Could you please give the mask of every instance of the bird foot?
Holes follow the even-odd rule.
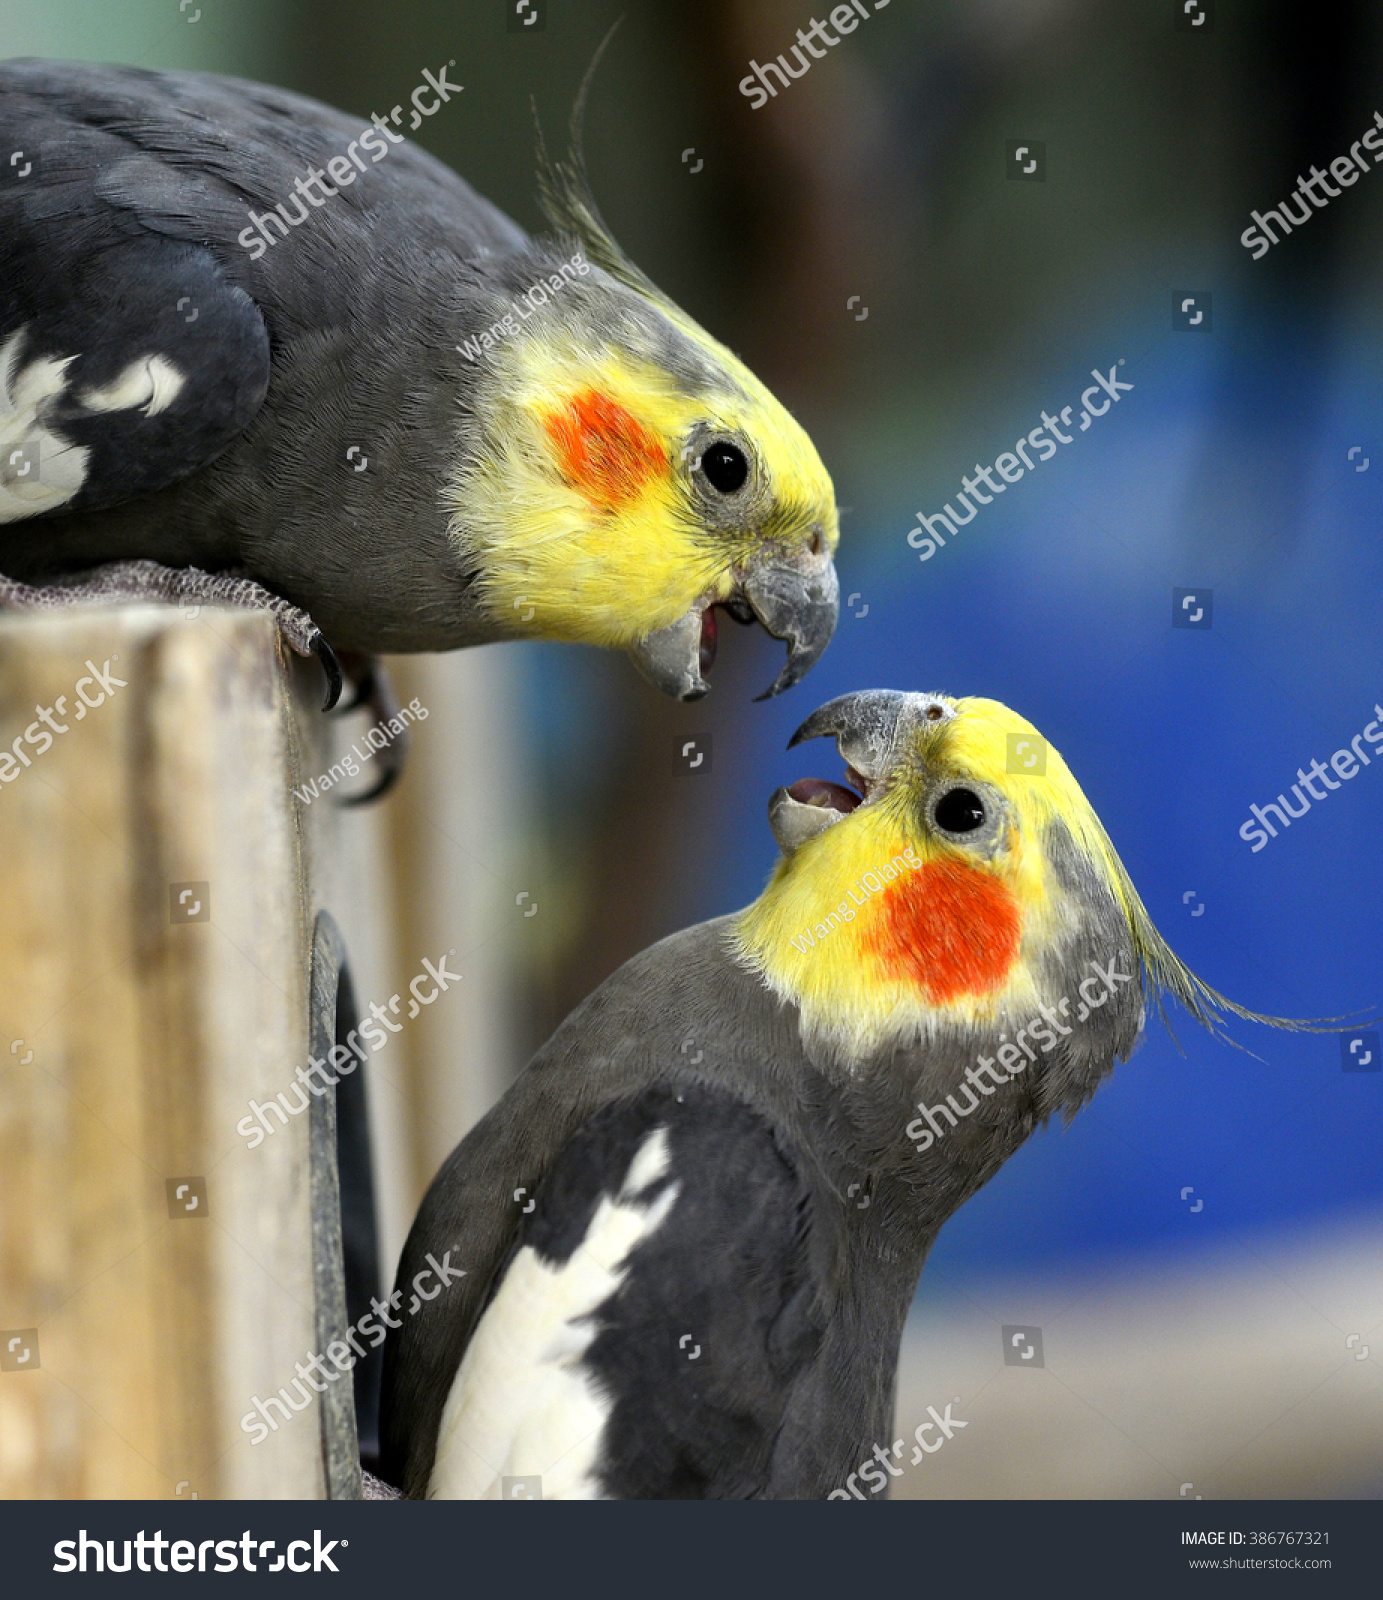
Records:
[[[309,614],[249,578],[226,573],[210,574],[194,567],[174,569],[146,559],[114,563],[60,578],[45,587],[31,586],[0,575],[0,609],[38,609],[117,600],[141,600],[193,607],[192,616],[203,605],[225,605],[248,609],[265,609],[273,614],[283,639],[296,654],[318,658],[328,681],[323,710],[331,710],[339,700],[343,679],[338,657]]]
[[[355,652],[342,651],[342,664],[354,690],[353,699],[341,708],[343,713],[365,706],[372,712],[371,729],[381,724],[386,725],[398,718],[399,704],[388,676],[376,657]],[[391,733],[390,742],[376,750],[379,764],[377,781],[368,790],[340,801],[345,806],[358,806],[379,798],[397,781],[404,767],[408,744],[407,732]]]

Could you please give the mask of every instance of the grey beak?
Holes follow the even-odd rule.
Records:
[[[834,564],[828,554],[797,563],[767,561],[747,572],[740,588],[765,630],[788,645],[788,658],[776,681],[755,700],[771,698],[800,681],[818,660],[833,636],[838,616],[839,586]]]
[[[786,787],[779,787],[770,798],[768,812],[771,832],[784,856],[790,856],[807,840],[818,835],[842,819],[842,813],[826,807],[802,803],[793,798]]]
[[[910,709],[909,702],[919,697],[901,691],[867,690],[841,696],[822,706],[802,723],[789,741],[788,749],[814,737],[835,736],[841,755],[852,768],[872,783],[887,775],[901,724]]]
[[[700,671],[700,651],[702,632],[702,612],[694,607],[674,623],[649,635],[630,649],[629,654],[641,675],[664,694],[683,701],[694,701],[704,696],[709,688]]]

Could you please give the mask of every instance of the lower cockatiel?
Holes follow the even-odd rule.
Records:
[[[816,1498],[847,1495],[846,1481],[892,1432],[900,1337],[925,1258],[943,1223],[1055,1112],[1071,1117],[1140,1037],[1146,1004],[1168,993],[1214,1032],[1226,1013],[1289,1028],[1310,1026],[1245,1011],[1195,978],[1159,936],[1096,816],[1058,753],[1021,717],[992,700],[872,690],[834,700],[806,720],[792,741],[834,735],[852,786],[806,778],[772,796],[769,819],[783,855],[761,897],[742,912],[679,932],[630,960],[579,1006],[440,1170],[422,1205],[400,1260],[398,1285],[446,1248],[468,1276],[391,1331],[386,1347],[381,1461],[384,1478],[416,1498]]]

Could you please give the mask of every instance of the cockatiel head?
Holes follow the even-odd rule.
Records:
[[[817,660],[833,634],[839,605],[834,560],[839,524],[831,481],[805,431],[757,378],[655,287],[618,249],[591,200],[578,153],[560,164],[543,163],[543,200],[558,238],[503,261],[490,285],[493,335],[466,401],[475,438],[449,484],[450,538],[471,568],[496,629],[626,649],[649,681],[684,701],[701,697],[715,650],[717,605],[741,623],[756,619],[789,646],[787,662],[768,695],[795,684]]]
[[[763,894],[735,923],[736,952],[776,993],[798,1006],[807,1044],[852,1068],[882,1053],[968,1038],[1002,1043],[1017,1071],[1061,1041],[1060,1058],[1073,1068],[1055,1101],[1074,1110],[1117,1057],[1126,1058],[1142,1027],[1145,998],[1170,994],[1212,1032],[1227,1013],[1279,1027],[1311,1026],[1248,1011],[1214,991],[1188,970],[1159,935],[1095,813],[1057,751],[1024,719],[994,700],[875,690],[838,697],[805,720],[790,743],[833,734],[853,788],[809,777],[773,794],[769,820],[784,854]]]

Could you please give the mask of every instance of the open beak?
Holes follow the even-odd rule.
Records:
[[[711,616],[710,607],[695,606],[672,624],[647,636],[629,649],[630,656],[641,675],[664,694],[682,701],[694,701],[703,697],[710,689],[703,672],[709,671],[710,660],[703,661],[702,639],[707,630],[706,619]],[[710,626],[712,642],[715,638],[713,617]],[[714,648],[713,641],[709,653],[713,660]]]
[[[707,679],[715,657],[717,637],[715,606],[720,603],[737,620],[756,618],[770,635],[787,643],[788,658],[778,677],[757,700],[769,698],[796,684],[814,666],[833,636],[838,616],[839,586],[832,558],[825,551],[797,559],[765,555],[746,566],[733,594],[723,602],[700,601],[674,623],[645,637],[629,651],[639,672],[658,689],[676,699],[694,702],[709,691]]]
[[[846,777],[851,787],[816,778],[805,778],[775,791],[769,802],[769,826],[784,855],[791,855],[803,842],[821,833],[867,801],[891,771],[899,730],[913,714],[910,702],[924,698],[897,691],[869,690],[838,697],[817,710],[801,724],[789,742],[788,749],[814,737],[835,736],[839,752],[847,764]]]

